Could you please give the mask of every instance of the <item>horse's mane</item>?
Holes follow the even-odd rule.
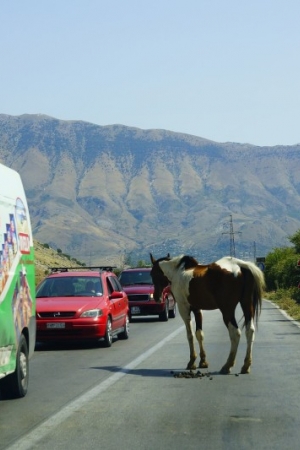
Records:
[[[185,255],[181,257],[177,265],[177,269],[178,268],[183,266],[184,270],[188,270],[198,265],[198,261],[193,257],[191,256]]]

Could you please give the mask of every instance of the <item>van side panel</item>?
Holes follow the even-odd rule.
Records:
[[[15,371],[16,365],[16,357],[20,335],[23,333],[28,341],[29,347],[29,358],[34,352],[36,327],[35,322],[35,282],[34,251],[32,233],[28,207],[21,179],[18,173],[0,164],[0,378]]]

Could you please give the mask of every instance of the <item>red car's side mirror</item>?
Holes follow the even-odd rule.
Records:
[[[123,297],[123,293],[119,291],[113,291],[109,296],[110,299],[116,299],[121,298]]]

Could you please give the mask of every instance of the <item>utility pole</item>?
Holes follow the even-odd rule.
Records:
[[[234,232],[233,228],[233,224],[232,215],[230,215],[230,228],[229,232],[224,232],[221,234],[229,234],[230,236],[230,256],[236,257],[235,249],[235,245],[234,236],[236,234],[241,234],[241,232]]]

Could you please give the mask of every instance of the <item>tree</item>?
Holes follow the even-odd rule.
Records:
[[[139,260],[137,264],[137,268],[138,267],[140,268],[149,266],[149,264],[147,265],[145,261],[146,260]]]
[[[289,237],[290,242],[295,246],[295,252],[299,254],[300,254],[300,230],[298,230],[295,234]]]
[[[265,278],[268,290],[275,290],[279,288],[285,288],[287,283],[286,277],[290,274],[290,270],[285,266],[289,266],[291,260],[294,261],[295,259],[295,252],[293,248],[288,248],[276,248],[270,253],[266,256],[266,260],[265,265],[266,266],[265,273]],[[288,274],[284,274],[284,271],[288,272]]]
[[[297,269],[297,262],[300,258],[300,230],[293,235],[289,237],[290,242],[295,245],[292,247],[276,248],[266,256],[266,264],[265,277],[268,290],[286,289],[295,288],[298,286],[300,277],[299,269]]]

